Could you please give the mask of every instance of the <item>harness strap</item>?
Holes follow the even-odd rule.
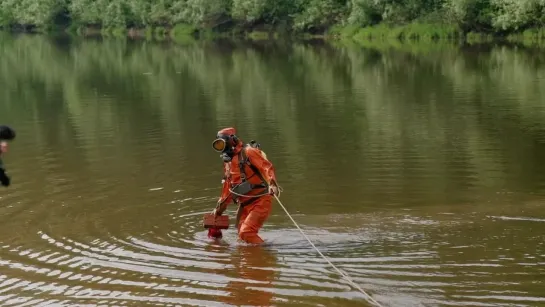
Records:
[[[246,180],[246,175],[244,169],[244,164],[248,164],[254,173],[254,175],[256,175],[261,179],[262,183],[261,185],[264,187],[268,187],[268,186],[267,182],[259,171],[249,160],[246,154],[246,149],[247,145],[239,152],[239,164],[241,176],[244,176],[242,180]],[[252,176],[250,178],[254,176],[252,174]]]
[[[262,183],[256,185],[252,185],[252,189],[258,189],[267,188],[268,186],[267,182],[259,171],[249,160],[246,154],[246,149],[247,145],[238,153],[239,163],[240,175],[243,182],[252,177],[256,175],[261,179]],[[235,226],[238,229],[239,220],[242,213],[242,209],[247,206],[257,201],[260,197],[253,197],[239,204],[236,217]],[[254,173],[253,175],[247,178],[244,166],[244,164],[248,164]]]
[[[239,153],[238,155],[240,174],[241,177],[243,182],[247,180],[246,175],[244,168],[245,159],[243,159],[243,156],[246,156],[245,154],[243,155],[243,152],[245,152],[245,146]]]

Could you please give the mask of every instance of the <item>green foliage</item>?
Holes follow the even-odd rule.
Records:
[[[530,27],[541,26],[545,24],[545,0],[403,0],[399,1],[387,0],[352,0],[352,8],[346,19],[348,23],[365,27],[381,23],[393,25],[406,25],[414,22],[439,24],[444,23],[458,26],[465,32],[473,31],[482,32],[494,32],[513,31]]]
[[[491,42],[493,38],[490,34],[473,32],[470,32],[466,34],[466,40],[470,45],[483,43],[487,43]]]
[[[18,26],[48,28],[55,26],[72,24],[81,27],[104,28],[108,29],[160,27],[169,29],[179,24],[187,25],[191,28],[214,30],[223,30],[227,28],[258,30],[276,30],[280,29],[299,32],[325,32],[330,29],[340,35],[342,28],[365,28],[380,24],[394,31],[387,36],[422,37],[445,37],[458,36],[458,29],[465,33],[472,32],[498,33],[511,32],[521,32],[530,28],[543,28],[545,24],[545,0],[0,0],[0,27]],[[360,33],[364,38],[372,32],[374,36],[384,36],[381,31],[387,28],[374,28]],[[430,24],[441,26],[435,30]]]
[[[67,16],[67,0],[2,0],[0,3],[0,25],[5,26],[11,26],[16,25],[29,26],[41,28],[48,28],[55,24],[61,24],[66,22]]]
[[[341,22],[342,18],[346,15],[347,10],[346,1],[342,0],[310,0],[299,15],[298,14],[294,21],[294,30],[309,31],[317,30],[322,31],[336,23]]]
[[[545,38],[545,28],[541,28],[539,29],[529,29],[523,32],[523,35],[525,39],[532,40],[544,40]]]
[[[446,20],[455,23],[467,30],[485,31],[490,29],[492,19],[493,15],[491,9],[490,0],[450,0],[445,3]]]
[[[249,32],[248,36],[250,39],[255,40],[265,40],[269,39],[270,36],[269,33],[265,32],[258,31],[254,31],[250,33]]]
[[[518,30],[529,26],[542,25],[545,17],[545,0],[490,0],[495,13],[491,24],[496,28],[502,30]]]
[[[242,22],[253,23],[263,18],[266,9],[268,5],[269,0],[233,0],[232,13],[232,17]]]
[[[82,24],[91,25],[98,25],[104,27],[137,27],[174,25],[180,23],[211,25],[215,23],[221,16],[227,13],[229,6],[227,1],[219,0],[188,0],[184,1],[168,0],[161,0],[157,1],[149,0],[72,0],[70,7],[70,11],[73,18]]]
[[[193,35],[196,31],[196,28],[190,25],[182,24],[178,24],[172,29],[171,34],[173,36],[181,37],[184,36],[189,36]]]
[[[378,23],[383,20],[383,15],[384,7],[381,1],[367,0],[351,0],[351,6],[352,8],[348,16],[347,20],[348,24],[361,26],[365,26],[374,25]]]

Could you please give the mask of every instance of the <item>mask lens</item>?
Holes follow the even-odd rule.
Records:
[[[216,139],[213,143],[212,145],[214,149],[215,150],[219,152],[223,152],[226,147],[226,143],[225,140],[221,139]]]

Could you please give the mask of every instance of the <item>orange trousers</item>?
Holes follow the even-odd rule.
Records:
[[[270,214],[272,207],[272,195],[265,195],[257,200],[253,203],[242,208],[242,209],[238,225],[238,233],[239,239],[247,243],[254,244],[260,244],[264,242],[258,234],[259,230],[263,225]]]

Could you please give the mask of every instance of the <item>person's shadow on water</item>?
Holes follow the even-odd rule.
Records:
[[[275,278],[275,268],[277,264],[277,259],[273,252],[265,247],[261,246],[250,246],[238,244],[232,249],[220,243],[217,242],[207,245],[205,250],[219,252],[226,252],[230,254],[230,260],[225,264],[231,264],[234,268],[222,273],[235,280],[230,281],[224,290],[230,293],[226,296],[219,296],[218,300],[224,303],[231,305],[239,306],[243,305],[248,306],[271,306],[271,302],[274,294],[269,290],[273,288],[273,282]]]

